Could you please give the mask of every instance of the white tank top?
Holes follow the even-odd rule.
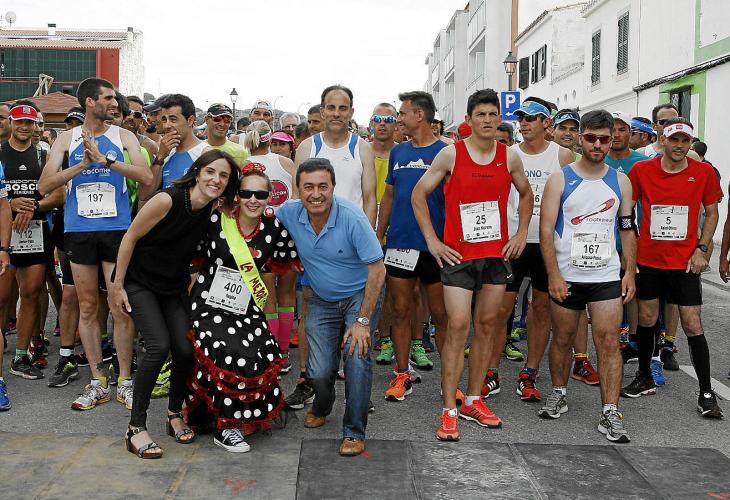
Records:
[[[525,173],[533,191],[534,201],[533,213],[528,230],[527,243],[539,243],[539,237],[540,205],[545,185],[550,174],[560,170],[559,153],[560,147],[557,143],[549,142],[547,148],[540,154],[528,154],[522,151],[518,144],[509,147],[519,155],[523,163]],[[514,236],[519,226],[518,208],[519,204],[519,194],[513,184],[511,188],[508,206],[508,227],[510,237]]]
[[[248,158],[251,162],[261,163],[266,168],[265,172],[271,181],[273,190],[269,206],[277,211],[280,206],[291,197],[293,180],[291,175],[281,166],[280,155],[270,152],[264,155],[253,155]]]
[[[655,148],[653,143],[648,145],[644,148],[644,150],[643,154],[650,158],[650,159],[655,157],[660,153]]]
[[[568,282],[591,283],[602,283],[620,280],[620,261],[616,247],[616,241],[618,230],[617,220],[621,194],[618,178],[618,171],[609,167],[603,178],[594,180],[582,179],[569,164],[563,170],[565,182],[560,202],[560,208],[556,222],[554,241],[558,265],[563,278]]]
[[[363,208],[362,180],[363,167],[359,151],[359,136],[349,133],[347,144],[337,149],[332,148],[325,143],[322,133],[316,133],[312,138],[312,145],[309,158],[327,158],[331,163],[335,172],[335,185],[334,194],[347,199]]]

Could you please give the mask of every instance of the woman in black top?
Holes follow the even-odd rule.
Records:
[[[191,166],[188,172],[171,187],[157,194],[141,209],[122,240],[118,255],[112,291],[112,303],[131,315],[145,340],[146,350],[136,374],[132,412],[126,438],[127,449],[141,458],[160,458],[163,452],[146,431],[146,415],[154,383],[167,356],[171,352],[173,363],[168,408],[167,432],[179,443],[188,444],[196,438],[180,414],[187,391],[185,382],[192,365],[192,347],[186,336],[190,326],[187,290],[190,283],[189,265],[194,252],[206,229],[212,208],[218,203],[227,208],[232,207],[238,182],[238,169],[234,160],[227,154],[217,150],[211,150],[201,155]]]

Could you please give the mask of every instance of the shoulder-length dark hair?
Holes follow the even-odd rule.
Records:
[[[189,188],[194,186],[202,168],[217,160],[222,159],[226,160],[230,168],[230,176],[227,184],[219,200],[222,209],[229,211],[235,206],[235,197],[238,189],[239,169],[235,160],[227,153],[216,149],[212,149],[201,154],[199,158],[195,160],[187,172],[179,179],[173,182],[174,185]]]

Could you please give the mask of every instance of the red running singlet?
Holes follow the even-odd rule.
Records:
[[[512,180],[507,163],[507,148],[504,144],[497,142],[495,156],[491,163],[485,165],[474,162],[469,153],[464,140],[455,143],[456,155],[454,168],[444,186],[445,206],[446,215],[444,233],[444,243],[462,254],[462,261],[466,261],[492,257],[502,257],[502,249],[508,241],[507,206]]]

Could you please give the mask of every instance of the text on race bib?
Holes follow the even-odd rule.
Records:
[[[533,216],[540,216],[541,208],[541,203],[546,182],[547,181],[542,180],[538,181],[533,179],[530,185],[533,193],[534,204],[533,205]]]
[[[676,205],[652,205],[651,212],[650,237],[654,240],[682,240],[686,239],[688,227],[688,221],[689,207]]]
[[[608,266],[612,253],[615,244],[607,234],[591,233],[574,233],[571,245],[570,266],[582,269],[602,269]]]
[[[250,291],[244,282],[239,271],[222,266],[218,266],[213,281],[209,289],[205,304],[237,314],[245,314],[251,297]]]
[[[417,264],[420,255],[420,251],[413,249],[397,249],[391,248],[386,251],[385,258],[385,264],[410,271],[414,270]]]
[[[492,241],[501,239],[501,222],[498,201],[490,201],[488,202],[482,202],[466,204],[460,204],[460,213],[463,237],[464,241],[474,243],[488,241]]]
[[[41,252],[44,250],[42,221],[38,220],[32,220],[26,230],[19,232],[15,230],[12,231],[10,247],[11,246],[14,254],[20,254]]]
[[[96,218],[117,217],[117,210],[115,196],[115,186],[109,183],[103,182],[82,184],[76,187],[76,195],[78,206],[78,215],[82,217],[91,218]]]

